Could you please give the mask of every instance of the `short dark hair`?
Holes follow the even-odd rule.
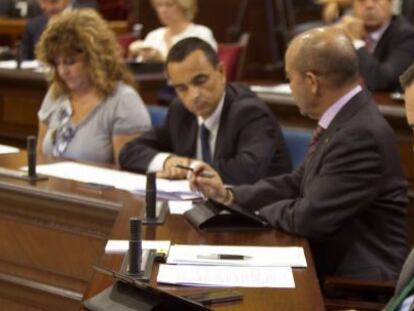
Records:
[[[168,54],[166,59],[165,66],[167,67],[169,63],[174,62],[181,62],[185,60],[189,54],[197,50],[202,51],[206,57],[209,62],[215,69],[219,63],[219,59],[217,53],[210,44],[203,40],[195,37],[191,37],[179,41],[171,48]]]
[[[399,78],[402,88],[405,89],[411,85],[414,81],[414,62]]]

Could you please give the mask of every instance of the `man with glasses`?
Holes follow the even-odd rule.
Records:
[[[125,145],[120,156],[120,164],[123,169],[139,172],[157,171],[159,177],[181,179],[186,177],[187,172],[176,165],[190,166],[195,158],[213,166],[221,175],[226,183],[234,184],[252,183],[264,177],[290,172],[291,165],[283,137],[279,127],[270,110],[247,88],[233,84],[226,84],[223,64],[219,62],[217,54],[209,44],[199,38],[189,38],[180,41],[171,49],[167,57],[166,66],[169,82],[176,90],[178,97],[170,106],[165,123]]]

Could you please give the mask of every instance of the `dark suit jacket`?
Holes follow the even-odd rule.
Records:
[[[367,88],[373,91],[394,91],[401,90],[399,82],[399,77],[414,61],[414,28],[403,16],[394,16],[389,26],[382,36],[375,49],[373,54],[369,52],[364,48],[357,49],[359,60],[360,72],[366,84]]]
[[[20,56],[22,60],[31,60],[35,59],[35,46],[39,40],[41,35],[46,27],[48,20],[47,16],[42,14],[29,20],[26,26],[25,32],[23,35],[21,46],[21,54]]]
[[[47,25],[48,21],[48,18],[44,13],[29,20],[26,26],[25,32],[23,35],[21,46],[21,60],[31,60],[35,59],[35,47],[40,38],[40,37]],[[83,8],[88,7],[93,8],[97,8],[97,4],[96,0],[79,0],[77,1],[72,1],[72,8]]]
[[[232,84],[228,84],[225,91],[226,93],[216,142],[214,158],[212,164],[222,177],[225,183],[236,184],[252,183],[264,177],[289,172],[291,168],[291,164],[282,134],[274,118],[272,113],[256,95],[246,88]],[[178,99],[170,105],[166,121],[163,125],[148,132],[125,145],[120,155],[120,164],[123,169],[138,172],[145,172],[150,162],[158,152],[169,152],[181,156],[195,158],[198,127],[196,116],[187,110]]]
[[[369,279],[396,279],[407,253],[406,232],[407,185],[403,175],[395,137],[393,132],[366,91],[356,94],[338,113],[328,128],[322,135],[313,154],[307,156],[302,165],[291,174],[265,179],[254,185],[234,187],[234,191],[236,203],[259,212],[271,225],[278,229],[307,238],[310,242],[317,270],[320,276],[327,274]]]

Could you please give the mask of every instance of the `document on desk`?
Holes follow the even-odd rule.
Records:
[[[162,264],[159,268],[157,279],[157,283],[165,283],[178,285],[197,286],[228,287],[246,287],[265,288],[269,287],[274,288],[294,288],[295,286],[292,269],[289,267],[260,267],[208,266],[178,265],[170,265]]]
[[[307,264],[303,248],[301,247],[278,247],[244,246],[222,246],[200,245],[172,245],[170,249],[169,255],[167,259],[167,264],[200,265],[233,266],[250,266],[273,267],[307,267]]]
[[[250,86],[250,88],[253,92],[260,93],[267,93],[285,95],[289,95],[293,94],[288,83],[283,83],[285,84],[280,84],[271,86],[267,85],[254,85]]]
[[[75,180],[80,182],[108,186],[112,186],[118,189],[129,191],[140,195],[145,194],[146,184],[146,176],[141,174],[137,174],[113,169],[103,168],[95,166],[72,162],[61,162],[57,163],[36,166],[38,173],[65,179]],[[189,184],[187,180],[169,180],[157,178],[157,196],[161,198],[172,199],[192,199],[201,197],[199,193],[191,191]]]
[[[4,154],[17,153],[20,151],[19,149],[11,146],[5,145],[1,145],[0,143],[0,154]]]
[[[161,253],[167,256],[169,252],[170,244],[171,246],[171,241],[167,240],[142,240],[142,248],[145,249],[155,249],[157,253]],[[124,253],[128,251],[129,247],[129,240],[109,240],[106,245],[105,249],[105,253]]]
[[[193,204],[192,201],[184,201],[180,200],[180,201],[173,200],[169,200],[168,203],[170,214],[182,215],[187,211],[193,208]]]
[[[22,69],[39,69],[41,66],[38,60],[32,60],[30,61],[22,61],[20,67]],[[7,60],[5,61],[0,61],[0,68],[3,69],[17,69],[17,61],[15,60]]]

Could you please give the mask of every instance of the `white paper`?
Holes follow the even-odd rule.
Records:
[[[243,266],[281,267],[307,267],[305,255],[302,247],[267,247],[245,246],[222,246],[200,245],[173,245],[170,249],[169,255],[167,259],[167,263],[172,264],[201,265]],[[245,256],[247,259],[207,259],[206,257],[217,254],[226,255],[238,255]]]
[[[65,179],[75,180],[81,182],[113,186],[116,188],[144,195],[146,187],[146,175],[138,174],[112,169],[102,168],[94,166],[72,162],[60,162],[58,163],[37,166],[38,173]],[[181,199],[182,196],[194,198],[199,198],[200,194],[191,191],[188,180],[170,180],[157,178],[156,184],[158,197],[175,198]]]
[[[185,213],[187,211],[193,208],[193,206],[192,201],[185,201],[170,200],[168,203],[170,214],[174,214],[181,215]]]
[[[290,87],[288,83],[284,84],[280,84],[272,86],[260,85],[254,85],[250,86],[250,88],[253,92],[260,93],[269,93],[287,95],[291,95],[292,93]]]
[[[239,287],[254,287],[263,288],[267,287],[278,288],[294,288],[295,286],[292,269],[288,267],[259,267],[205,266],[168,265],[167,265],[164,264],[159,267],[157,282],[162,283],[196,286]]]
[[[20,151],[19,149],[11,146],[5,145],[1,145],[0,143],[0,154],[4,154],[17,153]]]
[[[157,253],[168,255],[171,242],[172,241],[166,240],[143,240],[142,243],[142,248],[145,249],[155,249]],[[106,253],[124,253],[128,251],[129,247],[129,241],[127,240],[109,240],[106,245],[105,250]]]
[[[29,61],[23,61],[22,60],[20,69],[39,69],[40,67],[40,63],[36,60],[33,60]],[[8,60],[6,61],[0,61],[0,68],[3,69],[17,69],[17,61],[15,60]]]

